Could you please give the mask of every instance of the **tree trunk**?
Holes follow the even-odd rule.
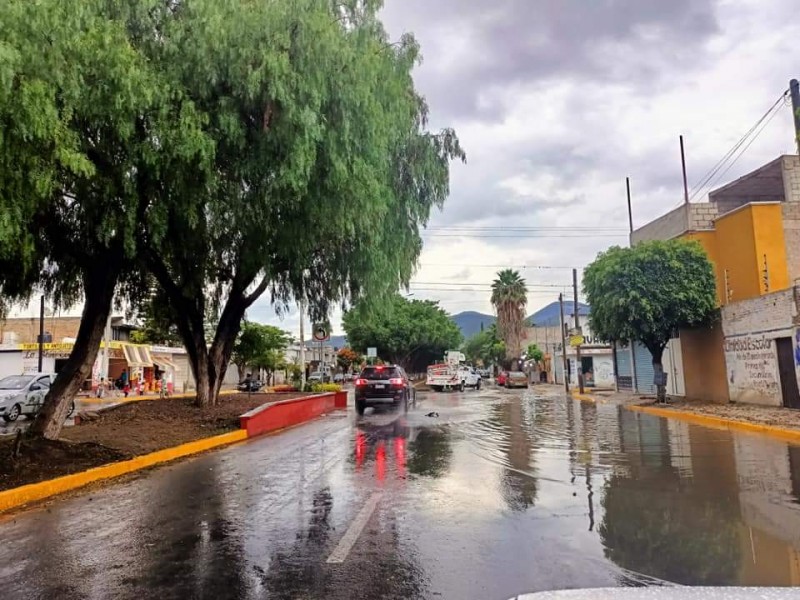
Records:
[[[666,403],[666,388],[664,376],[664,371],[662,361],[664,347],[659,348],[649,348],[652,356],[652,362],[654,370],[654,377],[657,382],[656,386],[657,398],[657,402],[664,404]]]
[[[87,273],[84,279],[85,301],[78,333],[71,353],[45,398],[43,405],[29,431],[31,436],[39,436],[53,440],[58,438],[71,403],[84,382],[90,376],[112,307],[113,295],[119,271],[115,260],[110,260]]]

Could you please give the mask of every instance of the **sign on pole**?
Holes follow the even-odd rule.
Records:
[[[570,346],[575,347],[577,347],[583,345],[585,340],[583,336],[581,335],[573,335],[570,339]]]
[[[313,327],[313,337],[315,341],[322,342],[326,341],[330,338],[330,334],[326,325],[322,324],[314,324]]]
[[[377,348],[373,347],[369,347],[371,348],[367,348],[367,357],[370,358],[376,358],[377,356]]]

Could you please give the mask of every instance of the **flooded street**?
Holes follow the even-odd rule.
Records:
[[[360,419],[352,409],[275,436],[260,439],[146,473],[140,476],[0,519],[0,597],[7,598],[509,598],[522,593],[555,589],[639,585],[800,585],[800,449],[766,437],[709,429],[632,412],[613,405],[582,404],[551,387],[512,392],[491,387],[461,394],[421,394],[408,414],[370,411]]]

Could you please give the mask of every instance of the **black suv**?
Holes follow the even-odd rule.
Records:
[[[408,403],[414,400],[414,390],[408,377],[402,368],[396,365],[388,365],[386,366],[369,366],[364,369],[355,381],[355,402],[357,413],[363,415],[367,407],[392,405],[396,407],[402,406],[407,411]]]

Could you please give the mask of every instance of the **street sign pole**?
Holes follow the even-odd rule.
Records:
[[[578,298],[577,269],[573,269],[573,281],[574,303],[573,308],[575,323],[575,329],[580,333],[579,309]],[[576,347],[576,371],[578,379],[579,389],[579,394],[584,394],[584,382],[582,368],[581,346],[579,343]]]

